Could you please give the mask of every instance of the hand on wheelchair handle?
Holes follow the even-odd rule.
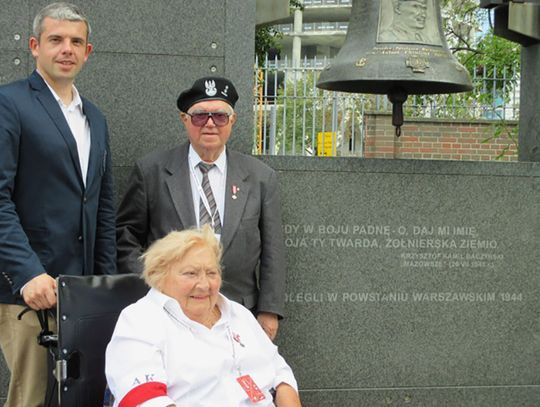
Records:
[[[56,293],[57,288],[55,279],[54,279],[45,273],[35,277],[27,283],[23,290],[22,295],[25,302],[29,307],[35,310],[48,309],[52,308],[56,305],[57,297]]]

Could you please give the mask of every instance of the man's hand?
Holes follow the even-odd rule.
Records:
[[[277,315],[270,313],[266,312],[262,312],[257,315],[257,319],[259,323],[271,340],[274,340],[277,334],[279,324]]]
[[[56,280],[46,274],[41,274],[28,282],[24,288],[22,293],[25,303],[31,308],[35,310],[48,309],[54,307],[57,301],[56,290],[57,289]]]

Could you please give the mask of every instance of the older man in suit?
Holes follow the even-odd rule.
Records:
[[[37,69],[28,78],[0,87],[0,344],[11,375],[6,407],[34,407],[43,405],[46,385],[46,349],[38,345],[36,339],[40,329],[36,314],[31,311],[16,319],[26,305],[35,310],[44,310],[56,306],[56,277],[60,274],[78,275],[112,273],[116,270],[115,219],[107,125],[104,117],[94,105],[80,96],[74,85],[75,78],[92,51],[92,46],[88,41],[90,30],[87,20],[77,7],[66,3],[53,3],[41,10],[34,20],[34,31],[29,43]]]
[[[233,107],[239,96],[230,80],[218,77],[207,77],[196,80],[191,88],[181,93],[177,102],[181,120],[185,127],[189,142],[169,150],[151,153],[136,163],[125,195],[118,210],[117,227],[118,263],[119,272],[138,272],[142,269],[139,257],[150,244],[173,230],[180,230],[210,223],[223,246],[223,294],[254,311],[262,327],[273,340],[277,332],[279,317],[283,316],[284,300],[285,266],[279,193],[275,171],[256,159],[225,147],[237,117]]]

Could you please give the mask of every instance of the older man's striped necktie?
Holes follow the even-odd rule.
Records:
[[[198,165],[202,175],[202,179],[201,186],[206,197],[210,212],[208,212],[207,208],[204,204],[202,196],[199,205],[199,215],[200,225],[209,224],[213,227],[215,234],[221,234],[221,223],[219,213],[217,209],[217,205],[212,191],[208,175],[209,170],[215,166],[215,164],[208,164],[201,161]]]

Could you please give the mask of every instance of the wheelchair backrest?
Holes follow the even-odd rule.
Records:
[[[122,309],[144,296],[150,290],[139,275],[130,274],[122,275],[76,276],[59,276],[58,281],[58,340],[57,357],[61,360],[57,367],[57,376],[60,405],[67,407],[103,407],[103,399],[106,382],[104,371],[106,347],[112,335],[118,316]]]

